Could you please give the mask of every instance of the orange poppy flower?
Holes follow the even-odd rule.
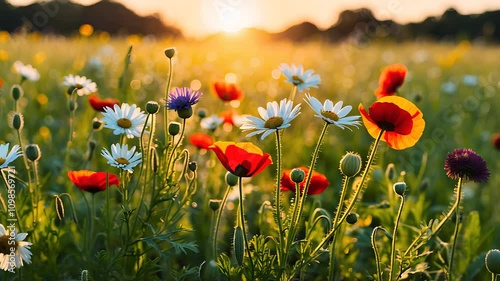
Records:
[[[104,112],[104,108],[107,107],[114,108],[112,107],[116,104],[119,104],[120,102],[116,99],[109,98],[101,99],[95,94],[91,94],[89,97],[89,102],[92,108],[97,111]]]
[[[383,129],[382,139],[393,149],[400,150],[411,147],[419,140],[425,127],[425,122],[423,118],[423,113],[411,102],[402,97],[394,96],[387,96],[380,99],[371,105],[368,114],[361,103],[358,108],[361,114],[364,125],[371,136],[376,138]]]
[[[378,99],[379,99],[385,96],[391,96],[395,94],[397,90],[403,83],[407,72],[407,68],[401,64],[394,64],[386,67],[382,72],[379,79],[379,88],[374,92]]]
[[[226,124],[234,125],[234,121],[233,118],[234,114],[235,114],[233,110],[227,110],[219,113],[219,117],[223,118],[223,123]]]
[[[84,191],[95,193],[106,190],[106,174],[108,174],[108,182],[109,186],[116,185],[114,186],[119,186],[119,180],[117,176],[113,174],[104,172],[97,172],[86,170],[82,170],[78,171],[69,171],[67,174],[69,179],[74,183],[76,187]]]
[[[329,185],[330,184],[326,176],[318,172],[313,171],[308,190],[307,194],[310,195],[320,194],[320,193],[324,192]],[[296,186],[294,182],[290,179],[291,170],[284,170],[281,180],[280,185],[282,191],[291,191],[295,192],[295,188]],[[305,172],[305,178],[307,178],[308,173],[309,169],[305,167],[298,167]],[[304,190],[305,180],[300,183],[300,188],[301,192]]]
[[[232,83],[221,82],[219,81],[220,82],[215,82],[213,85],[215,91],[218,97],[222,100],[227,102],[235,100],[239,100],[243,98],[244,94],[242,90],[240,90],[238,86],[236,84]]]
[[[229,142],[217,141],[209,148],[214,151],[222,165],[231,173],[240,177],[251,177],[256,175],[259,173],[272,163],[271,155],[263,153],[261,149],[249,142],[242,142],[238,143],[234,142]]]
[[[202,133],[193,133],[189,138],[190,143],[200,149],[206,149],[208,150],[210,146],[214,143],[212,137],[206,134]]]

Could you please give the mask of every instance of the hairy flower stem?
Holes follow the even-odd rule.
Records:
[[[385,230],[383,227],[379,226],[378,226],[374,228],[371,235],[371,239],[370,239],[373,250],[374,250],[375,260],[377,271],[377,280],[379,281],[383,281],[382,278],[382,273],[380,259],[377,246],[376,245],[376,234],[379,229],[386,231]]]
[[[396,252],[396,241],[397,231],[402,213],[405,201],[405,198],[404,193],[401,197],[401,201],[397,215],[395,222],[395,223],[392,236],[391,251],[390,262],[389,281],[392,281],[393,271],[394,273],[394,267]]]
[[[165,101],[166,103],[168,99],[168,95],[170,91],[171,83],[173,75],[173,63],[171,58],[168,58],[169,62],[169,73],[167,79],[167,84],[165,92]],[[167,146],[167,155],[168,153],[168,148],[169,144],[168,137],[168,109],[166,105],[164,108],[164,139],[165,143]]]
[[[8,190],[10,185],[6,175],[4,174],[4,170],[0,169],[0,173],[5,184],[6,189]],[[21,218],[18,213],[18,208],[15,208],[14,211],[15,211],[16,221],[19,223]],[[21,224],[20,222],[18,228],[19,228],[19,232],[22,233],[23,231]],[[2,197],[2,203],[3,201],[4,207],[6,207],[8,206],[5,206],[5,203]],[[7,213],[8,213],[7,210],[9,209],[5,208],[6,212]],[[0,195],[1,197],[1,193]]]
[[[224,194],[222,201],[217,212],[215,221],[215,225],[213,229],[213,240],[212,245],[213,247],[212,252],[212,256],[214,260],[216,259],[217,255],[217,241],[218,231],[220,224],[221,219],[223,210],[224,210],[227,199],[231,190],[231,186],[228,186],[225,193]]]
[[[343,208],[343,204],[345,197],[350,178],[346,176],[344,176],[343,180],[343,184],[341,190],[341,194],[338,205],[335,215],[333,223],[333,226],[335,226],[339,220],[340,214]],[[334,264],[335,260],[335,253],[334,255],[335,249],[337,234],[337,232],[335,232],[329,249],[330,255],[329,259],[330,263],[329,268],[329,281],[333,281],[334,280],[335,272]]]
[[[284,268],[286,261],[287,249],[284,249],[289,246],[284,244],[284,235],[282,222],[281,215],[281,195],[280,191],[281,173],[282,157],[281,150],[281,139],[280,135],[279,130],[276,131],[277,165],[277,177],[276,181],[275,202],[275,219],[278,226],[279,244],[278,258],[278,262],[281,268]]]
[[[239,182],[238,180],[239,186],[239,205],[240,221],[242,229],[244,240],[245,246],[248,256],[250,264],[251,270],[252,279],[253,281],[254,273],[254,265],[249,246],[246,229],[245,222],[245,217],[243,201],[244,201],[243,195],[242,184],[242,177],[239,177]]]
[[[457,205],[455,213],[456,213],[455,227],[452,240],[452,245],[450,258],[449,263],[448,277],[448,281],[453,281],[453,272],[454,256],[456,247],[456,243],[460,226],[460,206],[462,194],[461,192],[462,180],[463,182],[462,177],[460,177],[457,184],[457,195],[456,205]]]
[[[337,223],[330,231],[321,241],[315,249],[310,253],[309,257],[302,262],[300,267],[295,270],[300,270],[304,266],[305,266],[315,259],[319,250],[332,238],[333,234],[337,231],[340,226],[345,220],[354,207],[356,203],[360,198],[361,191],[370,171],[371,166],[375,157],[378,146],[384,131],[383,129],[377,137],[372,145],[372,149],[370,154],[365,168],[363,171],[361,179],[357,187],[356,191],[352,197],[352,200],[342,216]],[[308,182],[306,182],[305,193],[308,187]],[[309,175],[308,173],[308,181],[310,178],[311,170]]]
[[[437,235],[444,225],[451,217],[453,214],[458,208],[460,203],[462,190],[462,178],[459,178],[456,191],[456,200],[454,204],[450,209],[443,219],[440,222],[436,228],[429,235],[426,239],[427,241],[429,240],[436,235]],[[422,235],[418,235],[412,242],[403,255],[403,256],[407,256],[411,250],[415,251],[417,250],[422,246],[426,244],[424,242],[413,248],[415,245],[420,240],[421,236]]]
[[[295,85],[293,85],[292,89],[289,96],[289,100],[292,101],[293,101],[297,91],[297,86]]]
[[[492,279],[490,280],[494,281],[497,281],[497,275],[493,273],[492,274]]]

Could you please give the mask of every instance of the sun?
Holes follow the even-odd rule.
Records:
[[[254,25],[256,15],[253,8],[249,3],[252,1],[232,0],[212,0],[210,5],[205,7],[205,19],[206,27],[215,32],[220,32],[235,33],[243,29]]]

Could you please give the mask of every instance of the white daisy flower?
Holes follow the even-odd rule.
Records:
[[[103,113],[104,117],[100,120],[105,123],[104,127],[109,128],[114,130],[113,132],[115,135],[124,134],[129,138],[140,137],[147,115],[138,107],[134,104],[130,106],[129,104],[124,103],[120,106],[115,104],[112,109],[109,107],[105,107]]]
[[[201,120],[200,125],[202,128],[210,130],[214,130],[220,125],[223,123],[224,119],[215,115],[211,115],[211,116],[204,118]]]
[[[313,97],[308,94],[306,94],[304,99],[306,102],[316,113],[314,116],[322,119],[329,124],[333,124],[343,129],[347,128],[351,130],[348,126],[354,126],[356,127],[362,124],[357,120],[361,117],[357,115],[353,116],[345,116],[353,109],[350,105],[343,107],[343,101],[339,101],[334,105],[332,101],[327,99],[322,105],[319,100]]]
[[[12,151],[8,152],[9,148],[9,143],[5,144],[0,144],[0,170],[8,167],[10,163],[22,155],[22,151],[20,151],[20,146],[18,145],[14,145],[11,150]]]
[[[7,271],[12,271],[16,268],[23,267],[24,263],[29,264],[31,263],[31,258],[32,254],[30,250],[32,243],[30,242],[22,241],[27,237],[28,233],[18,233],[14,226],[12,230],[10,226],[8,231],[1,223],[0,225],[0,269]],[[14,254],[14,258],[12,261],[10,255],[12,249]]]
[[[102,148],[101,155],[107,159],[107,164],[133,173],[133,168],[142,162],[142,154],[138,152],[135,152],[137,146],[133,146],[129,151],[127,144],[119,145],[121,144],[111,144],[111,154],[106,148]]]
[[[38,71],[31,65],[25,65],[20,61],[15,61],[13,65],[14,69],[15,72],[21,75],[22,79],[26,79],[35,82],[39,80],[40,79],[40,75]]]
[[[309,90],[309,87],[313,87],[317,88],[321,81],[319,74],[313,74],[314,70],[310,69],[304,72],[302,65],[296,66],[293,63],[290,67],[287,63],[281,63],[279,69],[286,78],[286,82],[294,84],[297,88],[298,92],[302,92],[302,90]]]
[[[65,81],[61,84],[69,87],[68,89],[68,93],[71,94],[76,88],[76,92],[79,96],[88,95],[97,92],[97,86],[95,82],[92,82],[92,80],[88,79],[84,76],[74,75],[70,74],[70,75],[64,77]]]
[[[262,119],[252,116],[247,116],[240,128],[244,131],[251,130],[256,130],[246,136],[248,137],[263,133],[262,134],[261,139],[263,139],[272,133],[278,130],[287,128],[292,125],[289,123],[300,114],[300,103],[293,108],[293,102],[283,98],[279,104],[275,101],[267,103],[267,110],[262,107],[257,108]]]

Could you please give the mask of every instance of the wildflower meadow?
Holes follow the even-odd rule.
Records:
[[[134,37],[114,38],[95,36],[58,37],[35,34],[0,35],[0,168],[2,179],[0,193],[0,280],[379,280],[497,280],[500,270],[500,205],[495,201],[499,199],[500,107],[499,47],[465,41],[454,43],[405,43],[375,42],[369,45],[350,42],[333,45],[321,42],[298,43],[245,40],[243,34],[197,41]]]

